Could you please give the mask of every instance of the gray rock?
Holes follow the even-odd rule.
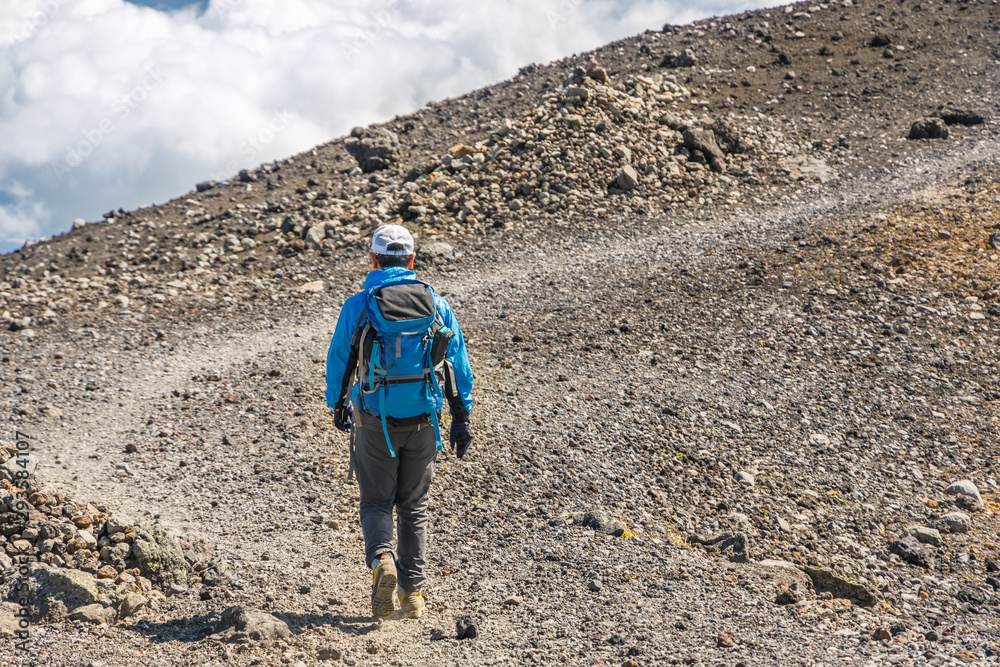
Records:
[[[804,573],[809,576],[815,589],[819,592],[828,592],[836,597],[854,600],[861,606],[872,606],[878,601],[875,592],[863,584],[857,582],[838,574],[827,568],[807,566],[798,566]]]
[[[476,624],[469,616],[465,616],[456,621],[456,638],[460,640],[475,638],[478,634],[478,629]]]
[[[603,589],[603,585],[600,579],[594,578],[589,582],[588,586],[589,590],[594,592],[598,592]]]
[[[132,554],[137,560],[142,574],[152,580],[165,584],[173,582],[185,585],[189,580],[191,569],[184,557],[180,546],[175,539],[156,526],[149,529],[137,526],[137,536],[131,547]]]
[[[38,458],[33,454],[29,454],[22,456],[16,456],[12,457],[5,462],[2,467],[9,473],[12,479],[18,479],[17,475],[22,472],[26,472],[30,475],[34,474],[38,464]]]
[[[341,659],[342,655],[342,651],[336,647],[328,646],[318,647],[316,656],[318,661],[336,661]]]
[[[753,487],[755,484],[755,480],[754,476],[747,472],[743,471],[739,471],[736,475],[737,481],[747,486]]]
[[[587,88],[575,86],[569,86],[562,92],[564,101],[578,106],[582,106],[586,105],[590,98],[590,92]]]
[[[108,535],[113,535],[120,532],[123,533],[134,526],[134,522],[130,516],[119,512],[116,512],[108,518],[105,525],[106,531]]]
[[[973,500],[972,506],[976,509],[982,509],[984,505],[979,491],[975,484],[970,480],[961,480],[953,483],[945,489],[945,494],[956,496],[969,498]]]
[[[691,129],[687,129],[682,132],[684,146],[690,150],[699,150],[710,160],[717,158],[724,161],[724,154],[721,148],[717,144],[713,130]]]
[[[218,623],[215,627],[215,638],[229,642],[238,642],[247,639],[260,642],[269,642],[290,637],[291,633],[286,623],[267,613],[249,609],[243,606],[233,606],[224,611]]]
[[[931,566],[932,562],[929,554],[924,546],[913,537],[907,537],[892,542],[889,547],[890,552],[900,557],[904,562],[926,568]]]
[[[312,249],[317,250],[321,248],[326,236],[326,229],[325,225],[319,224],[314,224],[307,230],[305,237],[306,246]]]
[[[80,620],[86,622],[97,624],[112,624],[116,618],[116,613],[114,608],[106,606],[100,603],[94,603],[78,607],[69,614],[69,620]]]
[[[399,140],[396,134],[383,128],[372,127],[367,129],[361,128],[354,128],[344,145],[348,153],[357,160],[362,171],[366,173],[382,170],[390,167],[396,163],[399,157]]]
[[[639,179],[638,174],[634,168],[630,165],[624,165],[620,171],[616,179],[616,183],[621,190],[631,190],[637,187],[639,183]]]
[[[756,563],[736,566],[761,579],[772,582],[780,587],[788,587],[798,591],[800,595],[811,594],[813,586],[811,578],[807,574],[790,562],[782,560],[766,559]]]
[[[455,253],[454,249],[450,244],[443,242],[435,242],[420,247],[417,251],[417,257],[423,262],[430,264],[445,264],[451,262],[454,258]]]
[[[37,563],[29,565],[28,580],[29,617],[34,621],[46,618],[54,619],[79,607],[107,601],[100,590],[94,577],[87,573],[74,569],[53,568],[43,564]]]
[[[953,512],[945,515],[941,517],[939,524],[944,532],[953,534],[960,533],[968,533],[971,529],[971,518],[967,514],[960,512]]]
[[[911,534],[920,542],[926,544],[930,544],[934,546],[939,546],[942,541],[941,535],[938,530],[921,526],[918,526],[911,529]]]
[[[726,556],[731,562],[740,563],[747,563],[750,559],[750,546],[749,537],[744,533],[738,533],[719,543],[719,549],[720,553]]]
[[[916,121],[912,124],[907,138],[911,140],[920,139],[932,139],[934,138],[947,139],[949,135],[949,131],[945,121],[940,118],[923,118]]]
[[[694,53],[691,49],[685,49],[682,53],[675,52],[671,52],[664,56],[660,66],[666,67],[675,68],[691,67],[697,64],[698,60]]]
[[[119,607],[119,613],[121,618],[127,618],[132,616],[144,607],[148,605],[149,600],[143,595],[136,593],[130,593],[124,598]]]
[[[748,536],[741,532],[734,533],[724,532],[708,538],[697,535],[689,535],[689,541],[693,544],[700,544],[704,546],[707,552],[720,554],[726,556],[731,562],[746,563],[750,562],[750,545]]]

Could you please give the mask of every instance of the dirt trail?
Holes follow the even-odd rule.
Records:
[[[149,405],[205,368],[236,368],[259,356],[323,356],[338,315],[334,308],[306,304],[293,320],[268,329],[232,334],[230,325],[220,334],[204,324],[186,333],[171,353],[150,359],[130,375],[116,379],[118,399],[100,404],[95,411],[67,414],[55,429],[38,431],[38,447],[48,483],[83,497],[101,497],[112,506],[136,506],[159,515],[164,525],[179,527],[189,524],[185,507],[159,505],[154,499],[137,497],[129,477],[117,476],[111,466],[95,464],[94,454],[103,460],[119,454],[128,435],[149,415]],[[545,264],[545,274],[575,273],[593,266],[623,263],[657,245],[657,260],[680,267],[691,264],[709,248],[730,250],[743,254],[748,248],[784,238],[795,221],[820,222],[842,209],[902,202],[932,191],[953,174],[974,164],[1000,159],[1000,142],[991,135],[974,144],[933,147],[932,155],[901,167],[898,173],[847,180],[790,191],[792,200],[776,209],[734,211],[725,217],[675,221],[665,220],[640,232],[631,229],[627,236],[589,244],[587,237],[568,239],[560,249],[560,261]],[[443,276],[435,281],[438,289],[456,302],[486,287],[540,272],[538,256],[552,256],[552,250],[524,249],[521,260],[456,277]],[[50,464],[58,453],[64,465]],[[316,377],[322,376],[322,366],[316,366]],[[579,251],[587,243],[587,252]]]

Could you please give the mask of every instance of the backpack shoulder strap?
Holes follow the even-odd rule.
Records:
[[[363,321],[367,318],[367,313],[363,310],[353,333],[348,357],[343,377],[341,381],[341,386],[336,405],[343,407],[346,403],[349,397],[350,390],[353,383],[353,378],[359,359],[359,348],[358,344]]]

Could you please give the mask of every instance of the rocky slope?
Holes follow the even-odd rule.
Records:
[[[841,3],[798,5],[657,30],[549,66],[527,66],[517,78],[216,183],[165,205],[125,212],[3,257],[2,401],[10,429],[3,550],[41,561],[26,578],[4,560],[5,627],[12,629],[21,582],[39,599],[62,590],[63,604],[30,604],[30,652],[15,655],[23,664],[256,664],[340,661],[350,664],[632,664],[930,663],[996,661],[998,564],[996,489],[1000,224],[996,123],[998,9],[991,3]],[[345,483],[347,448],[322,400],[323,362],[339,304],[364,277],[365,238],[375,224],[397,218],[417,234],[423,275],[452,301],[469,341],[477,378],[474,454],[461,462],[444,455],[435,484],[428,616],[418,621],[370,622],[354,486]],[[15,428],[27,434],[34,475],[19,480]],[[948,137],[907,140],[915,121],[919,127]]]

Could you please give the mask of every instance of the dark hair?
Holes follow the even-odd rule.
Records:
[[[405,268],[409,265],[411,255],[382,255],[376,254],[375,257],[380,268],[400,267]]]

